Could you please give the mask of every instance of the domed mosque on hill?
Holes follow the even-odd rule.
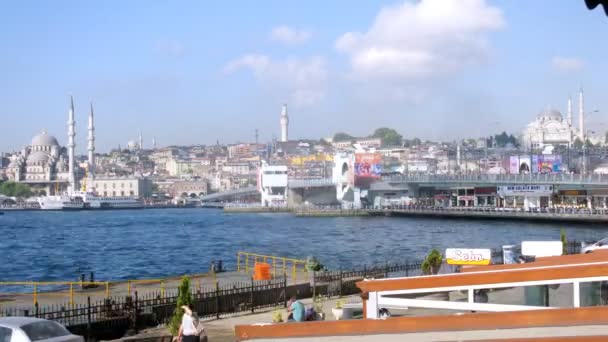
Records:
[[[540,149],[549,146],[562,145],[571,146],[578,137],[582,142],[589,138],[585,136],[584,118],[584,103],[583,92],[581,88],[579,96],[579,128],[577,129],[573,126],[572,111],[572,102],[570,98],[568,101],[568,111],[567,118],[564,118],[558,110],[552,108],[548,108],[538,114],[536,119],[527,125],[520,136],[520,140],[523,148]]]
[[[61,188],[65,190],[65,185],[69,180],[69,170],[67,158],[67,149],[60,146],[56,138],[44,131],[33,137],[30,145],[25,147],[18,153],[13,155],[7,171],[9,180],[26,183],[39,192],[43,191],[47,194],[54,192],[49,188],[55,188],[55,182]]]
[[[71,189],[76,189],[77,179],[75,170],[74,151],[75,144],[74,139],[75,133],[74,108],[72,100],[68,121],[68,143],[67,147],[61,147],[55,137],[48,134],[45,130],[32,138],[30,145],[25,147],[20,151],[12,155],[7,170],[8,180],[24,183],[30,186],[33,191],[41,195],[51,195],[63,193]],[[94,169],[94,164],[92,155],[94,150],[94,137],[93,114],[92,107],[89,116],[89,164]]]

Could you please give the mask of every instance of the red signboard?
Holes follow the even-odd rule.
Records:
[[[382,158],[380,154],[376,153],[360,153],[355,155],[355,176],[363,178],[380,178],[382,171]]]

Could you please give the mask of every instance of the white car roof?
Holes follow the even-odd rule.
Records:
[[[43,321],[48,321],[43,319],[31,317],[3,317],[1,318],[0,319],[0,326],[1,326],[14,329],[15,328],[19,328],[23,326],[31,323]]]

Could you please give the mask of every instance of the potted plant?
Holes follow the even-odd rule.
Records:
[[[314,299],[313,309],[314,309],[316,315],[315,320],[324,320],[325,318],[325,314],[323,311],[323,307],[324,301],[322,297],[317,295]]]
[[[342,301],[341,299],[337,301],[334,308],[332,308],[332,313],[334,317],[336,320],[340,320],[343,316],[343,307],[345,303],[343,299]]]
[[[272,323],[283,323],[282,314],[280,310],[275,310],[272,315]]]
[[[436,275],[439,271],[440,268],[443,261],[441,253],[437,249],[432,249],[427,256],[421,265],[422,269],[422,273],[425,275]]]

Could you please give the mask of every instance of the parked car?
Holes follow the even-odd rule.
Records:
[[[4,317],[0,319],[0,342],[27,342],[42,341],[65,342],[84,342],[84,338],[70,333],[64,326],[57,322],[48,320],[30,317]]]
[[[608,249],[608,238],[603,238],[605,239],[600,240],[593,244],[589,245],[583,246],[581,250],[581,253],[590,253],[596,250],[601,249]]]

